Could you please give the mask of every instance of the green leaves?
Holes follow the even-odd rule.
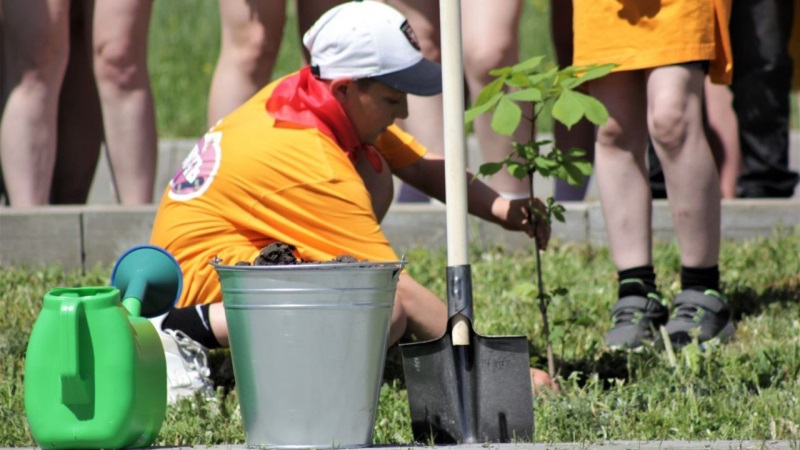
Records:
[[[569,90],[564,90],[555,102],[552,111],[553,118],[570,128],[578,122],[581,118],[585,117],[591,122],[596,125],[601,125],[605,123],[608,117],[608,113],[604,105],[594,98],[580,92]]]
[[[593,97],[577,90],[585,82],[602,77],[610,72],[614,65],[578,67],[571,66],[561,69],[555,66],[542,71],[543,56],[536,56],[512,66],[489,71],[496,78],[480,92],[472,108],[467,111],[465,117],[468,125],[482,114],[491,114],[491,128],[499,134],[512,137],[523,119],[529,121],[533,130],[537,130],[536,121],[543,110],[550,109],[554,119],[570,128],[584,118],[597,125],[603,125],[609,117],[604,105]],[[537,171],[544,178],[555,177],[566,181],[572,185],[579,185],[592,171],[591,161],[585,161],[586,153],[583,149],[573,148],[563,152],[548,141],[537,141],[533,132],[526,142],[513,142],[513,149],[502,161],[486,163],[480,166],[478,175],[490,176],[496,174],[505,166],[511,175],[518,179],[532,178]],[[566,288],[560,287],[550,294],[544,289],[540,259],[537,249],[537,275],[538,287],[536,296],[543,319],[548,362],[548,371],[551,377],[555,376],[552,343],[563,339],[565,328],[560,326],[549,328],[547,310],[553,294],[562,297],[567,294]],[[550,224],[555,220],[563,223],[565,208],[551,197],[546,199],[544,209],[532,208],[531,215]],[[517,286],[516,291],[531,294],[535,289],[529,282]],[[524,116],[520,103],[530,103],[531,117]],[[532,183],[530,197],[534,196]]]
[[[592,97],[576,89],[588,81],[600,78],[608,74],[614,68],[613,64],[580,67],[570,66],[559,70],[556,66],[542,71],[543,56],[537,56],[521,62],[513,66],[500,68],[490,71],[496,78],[480,92],[473,106],[466,113],[466,121],[471,124],[480,114],[492,113],[492,128],[499,134],[510,136],[517,128],[522,117],[522,111],[517,102],[532,103],[533,116],[524,118],[534,124],[539,113],[546,108],[552,108],[553,118],[570,128],[584,117],[596,125],[603,125],[609,115],[604,105]]]
[[[491,126],[497,133],[508,136],[512,135],[517,128],[520,122],[522,114],[520,107],[512,100],[507,96],[502,96],[497,104],[494,114],[492,118]]]
[[[544,56],[536,56],[512,66],[495,69],[489,72],[496,78],[480,92],[473,106],[466,113],[466,119],[469,124],[482,114],[491,114],[491,127],[501,135],[512,136],[523,120],[529,120],[534,130],[540,113],[547,108],[551,109],[553,118],[570,128],[584,118],[596,125],[603,125],[608,120],[608,111],[600,101],[576,89],[586,82],[600,78],[608,74],[614,68],[612,64],[579,67],[571,66],[562,69],[543,67]],[[494,175],[505,165],[512,176],[522,179],[537,172],[542,176],[559,178],[573,185],[579,185],[592,171],[591,162],[585,160],[585,150],[574,148],[562,153],[557,147],[548,152],[542,150],[551,143],[537,140],[532,136],[528,142],[514,142],[514,150],[503,161],[483,164],[478,175]],[[532,116],[527,117],[519,103],[531,103]]]

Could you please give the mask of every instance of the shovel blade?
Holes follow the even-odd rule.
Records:
[[[433,341],[401,345],[403,364],[414,437],[417,442],[444,444],[452,443],[517,442],[532,442],[534,429],[533,404],[529,370],[528,343],[526,337],[484,337],[472,332],[470,346],[453,346],[449,333]]]

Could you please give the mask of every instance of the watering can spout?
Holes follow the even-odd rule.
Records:
[[[182,288],[182,275],[179,265],[173,256],[165,250],[159,247],[151,245],[144,245],[134,247],[125,252],[117,261],[112,272],[111,284],[120,290],[123,299],[122,303],[132,317],[156,317],[166,313],[173,307],[180,295]]]

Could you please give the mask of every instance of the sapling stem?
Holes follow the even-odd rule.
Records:
[[[545,344],[548,368],[548,373],[551,378],[555,378],[555,368],[554,357],[550,335],[548,315],[548,304],[544,289],[541,264],[540,245],[538,239],[534,239],[535,244],[536,266],[538,290],[538,303],[543,322],[543,331],[545,339]],[[532,208],[535,208],[534,183],[534,175],[535,171],[531,170],[529,173],[530,196],[532,204]],[[538,221],[534,216],[537,214],[531,209],[530,213],[534,226],[535,236],[538,236]]]

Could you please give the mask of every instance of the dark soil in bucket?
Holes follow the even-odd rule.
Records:
[[[241,261],[236,263],[237,266],[261,266],[284,265],[310,264],[331,263],[356,263],[360,261],[349,255],[341,255],[329,261],[304,261],[298,258],[295,254],[296,247],[279,241],[270,244],[260,250],[259,254],[252,263],[248,261]]]

